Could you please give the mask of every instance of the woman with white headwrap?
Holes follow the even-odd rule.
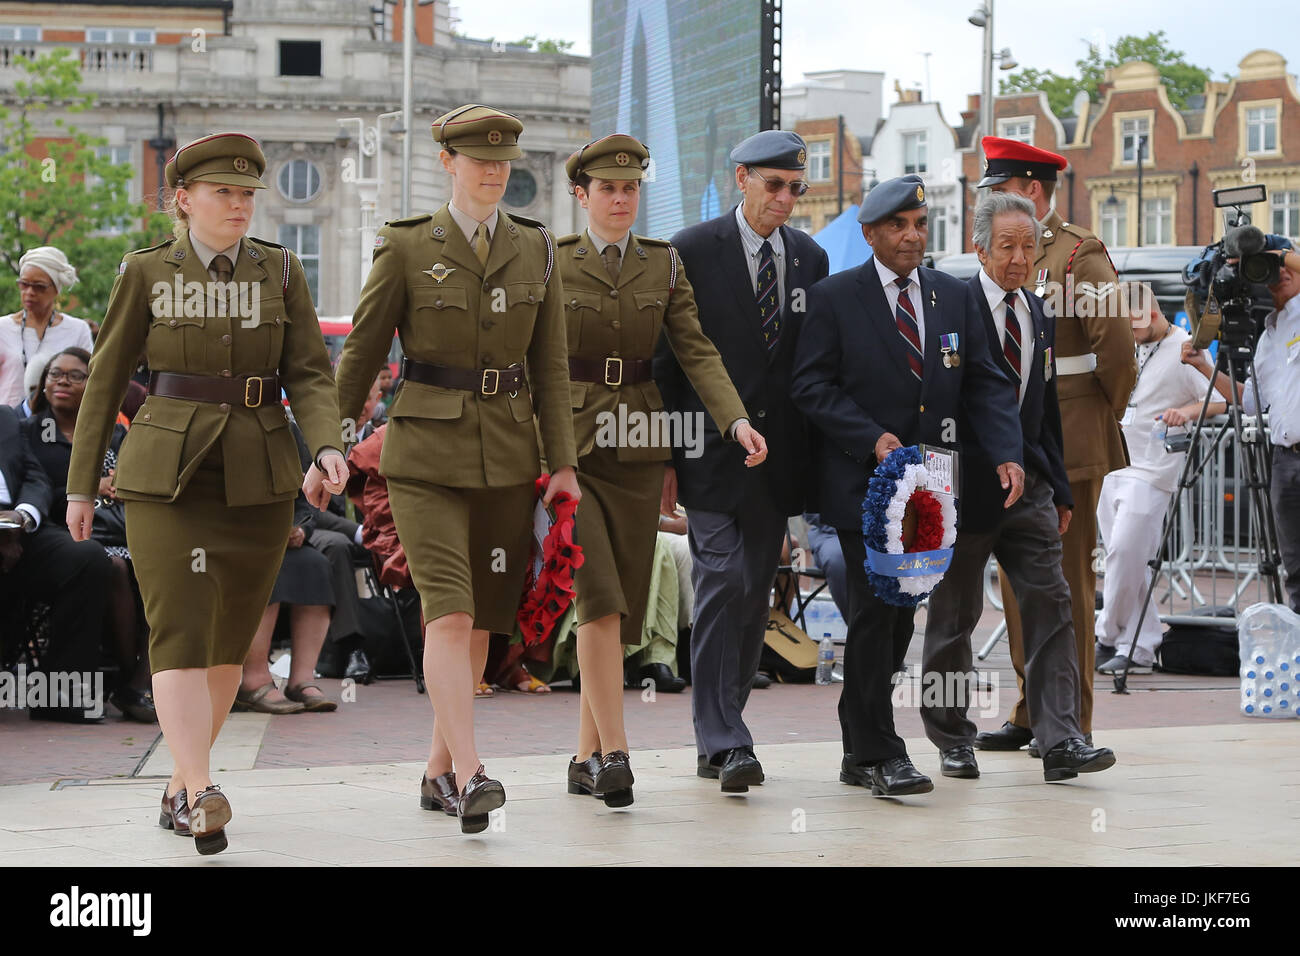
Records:
[[[0,349],[11,362],[13,353],[17,353],[24,372],[22,380],[8,373],[0,381],[0,402],[11,405],[21,402],[35,386],[42,370],[51,358],[68,347],[76,347],[91,351],[93,343],[90,327],[84,320],[58,311],[55,307],[60,296],[77,281],[76,271],[61,250],[50,245],[30,249],[20,258],[18,284],[23,308],[18,312],[0,319]]]

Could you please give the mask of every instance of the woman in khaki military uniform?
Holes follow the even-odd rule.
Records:
[[[578,497],[560,285],[552,239],[541,224],[498,211],[523,127],[516,117],[488,107],[468,104],[435,120],[432,129],[453,187],[450,202],[435,213],[390,222],[378,231],[371,269],[335,374],[344,422],[357,418],[396,329],[405,355],[402,381],[392,401],[380,465],[387,482],[393,516],[421,602],[425,624],[424,674],[435,715],[430,756],[421,786],[421,806],[459,816],[464,833],[487,829],[488,813],[505,802],[504,787],[487,777],[475,747],[472,711],[475,684],[486,659],[489,631],[511,633],[530,558],[534,489],[541,454],[534,425],[534,402],[552,476],[545,501],[562,491]]]
[[[720,431],[744,446],[747,466],[759,465],[767,455],[765,440],[749,425],[743,405],[712,342],[701,332],[693,293],[675,249],[667,242],[630,235],[638,210],[643,171],[650,157],[646,146],[628,135],[614,134],[583,147],[565,163],[571,188],[590,218],[587,232],[559,239],[559,267],[564,282],[571,385],[584,512],[575,527],[575,541],[583,547],[585,561],[577,573],[577,651],[582,680],[578,751],[568,766],[568,792],[600,795],[612,807],[628,806],[634,801],[623,714],[623,644],[640,644],[654,555],[659,510],[674,423],[664,433],[663,400],[651,376],[651,361],[661,328]],[[679,436],[702,438],[703,423]]]
[[[266,161],[257,141],[240,133],[222,133],[196,140],[179,150],[166,167],[166,185],[175,189],[176,238],[159,246],[126,254],[114,284],[76,427],[68,481],[68,526],[77,541],[89,536],[101,463],[118,408],[142,350],[152,371],[147,397],[121,447],[115,481],[118,497],[126,502],[127,535],[150,628],[150,655],[156,711],[176,767],[162,800],[161,826],[194,837],[200,854],[224,850],[231,805],[210,778],[209,753],[239,688],[241,667],[273,586],[284,552],[302,472],[280,394],[282,386],[332,486],[341,488],[346,471],[329,360],[302,267],[290,250],[246,236]]]

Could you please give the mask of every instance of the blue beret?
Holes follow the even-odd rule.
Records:
[[[911,174],[885,181],[871,189],[862,202],[857,218],[860,223],[867,224],[878,222],[902,211],[920,208],[926,205],[923,181],[919,175]]]
[[[791,131],[767,130],[750,136],[735,147],[730,154],[731,161],[736,164],[791,170],[801,170],[806,168],[806,143],[799,135]]]

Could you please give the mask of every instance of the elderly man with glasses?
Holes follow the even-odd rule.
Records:
[[[666,468],[662,512],[671,515],[679,498],[689,513],[688,528],[696,603],[691,645],[692,701],[699,776],[719,780],[722,792],[743,792],[765,779],[742,714],[756,676],[767,623],[770,595],[789,516],[805,512],[805,425],[789,396],[791,361],[808,288],[828,273],[828,256],[807,235],[786,225],[798,198],[806,191],[806,143],[792,131],[768,130],[745,139],[730,153],[741,203],[718,218],[682,230],[672,238],[695,292],[701,328],[714,343],[755,427],[767,438],[769,454],[765,463],[750,469],[714,426],[666,342],[660,342],[653,369],[667,410],[692,416],[705,430],[702,451],[674,447],[672,466]]]

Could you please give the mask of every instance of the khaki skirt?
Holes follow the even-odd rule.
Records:
[[[582,497],[576,514],[574,539],[583,548],[584,562],[575,575],[577,622],[581,625],[615,613],[621,616],[621,643],[640,644],[655,552],[659,506],[663,484],[665,462],[619,462],[615,448],[598,448],[580,459],[577,475]]]
[[[511,635],[531,558],[533,513],[536,497],[533,483],[495,488],[455,488],[406,479],[388,478],[389,504],[413,581],[420,597],[425,624],[448,614],[462,612],[473,616],[473,628]]]
[[[128,501],[125,506],[127,544],[131,553],[150,630],[149,647],[151,671],[243,664],[275,583],[292,525],[294,501],[288,500],[235,508],[226,505],[223,471],[218,461],[204,461],[175,503]]]

